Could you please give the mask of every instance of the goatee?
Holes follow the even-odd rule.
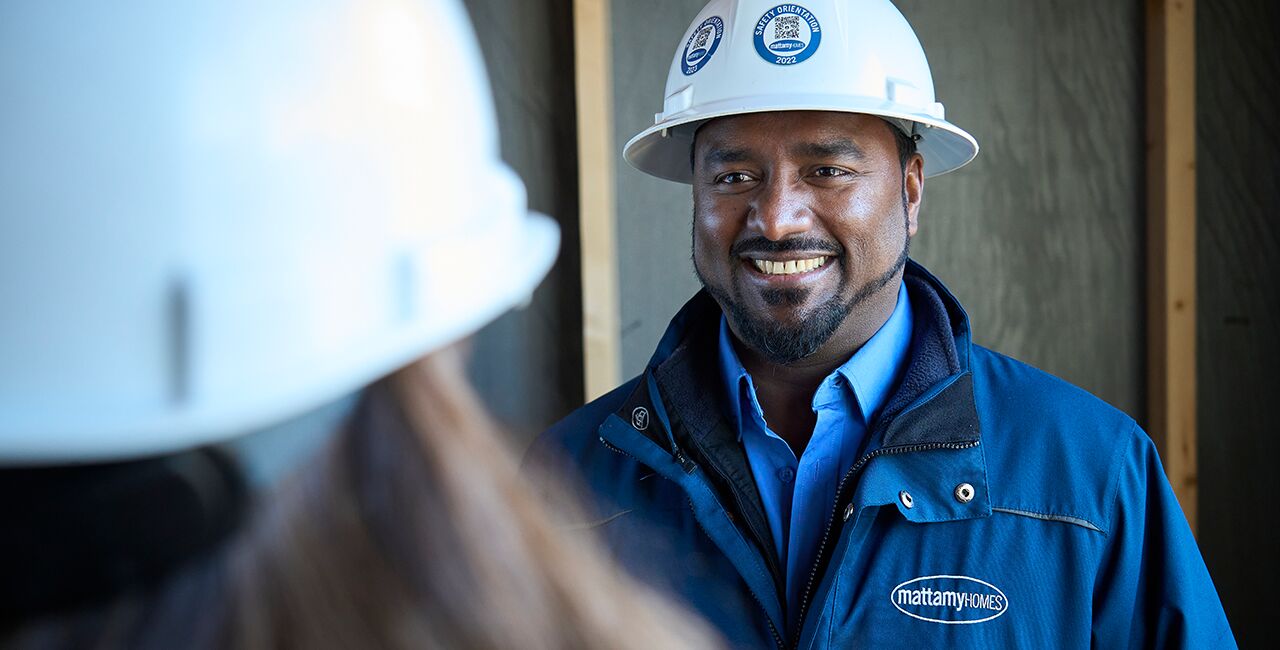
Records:
[[[848,300],[842,301],[840,297],[848,286],[847,275],[842,277],[835,293],[827,300],[808,313],[802,315],[793,323],[781,323],[763,314],[754,313],[745,306],[742,301],[723,288],[709,283],[694,259],[695,272],[700,281],[721,307],[743,343],[775,364],[789,365],[811,356],[828,341],[853,310],[896,278],[905,266],[909,253],[910,238],[906,237],[900,257],[885,272],[858,289]],[[761,297],[768,306],[801,305],[810,293],[807,288],[791,289],[770,289],[762,292]],[[778,250],[809,246],[809,242],[769,242],[760,238],[752,241],[754,249],[777,247]],[[840,256],[830,262],[843,264],[844,257]],[[731,255],[736,257],[740,251],[735,248]]]

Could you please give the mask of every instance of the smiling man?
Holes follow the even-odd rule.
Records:
[[[668,77],[663,113],[626,146],[626,158],[641,171],[693,186],[693,265],[704,287],[675,317],[643,374],[576,412],[540,437],[533,454],[576,475],[595,498],[598,531],[632,570],[695,607],[736,647],[1221,647],[1234,645],[1221,605],[1150,440],[1130,418],[1073,386],[972,343],[967,316],[941,282],[907,257],[919,220],[925,178],[959,168],[978,153],[974,138],[943,118],[923,52],[911,28],[888,0],[816,0],[801,4],[716,0],[704,8],[681,40]]]

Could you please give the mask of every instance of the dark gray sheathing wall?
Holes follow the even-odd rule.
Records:
[[[617,247],[618,251],[622,378],[629,378],[642,370],[668,322],[684,302],[700,288],[690,261],[691,197],[689,187],[658,179],[637,171],[622,159],[621,150],[628,140],[653,123],[654,113],[662,109],[665,78],[679,40],[706,0],[613,0],[612,7],[615,139],[617,150]]]
[[[927,182],[919,236],[913,244],[913,256],[937,273],[963,301],[973,321],[977,341],[1077,383],[1137,417],[1143,408],[1142,195],[1142,4],[1098,0],[1068,1],[984,0],[902,0],[898,5],[914,25],[930,57],[939,96],[952,120],[973,132],[984,148],[977,161],[960,171]],[[623,372],[625,377],[639,372],[672,314],[699,287],[689,262],[690,188],[652,178],[628,167],[619,154],[617,191]],[[667,69],[685,28],[705,3],[701,0],[616,0],[613,5],[616,134],[619,150],[630,137],[652,123],[653,113],[660,109]]]
[[[1141,420],[1144,384],[1143,219],[1143,52],[1141,3],[1109,0],[1062,1],[970,0],[959,2],[904,0],[897,3],[917,31],[929,56],[939,100],[946,105],[948,117],[975,135],[982,148],[978,158],[962,170],[927,181],[919,235],[913,243],[913,255],[946,282],[972,316],[975,341],[1064,377]]]
[[[493,87],[500,126],[502,157],[523,179],[528,189],[530,208],[551,216],[561,225],[561,256],[527,308],[513,311],[477,333],[470,373],[487,405],[508,427],[520,448],[537,433],[582,402],[581,312],[577,226],[577,162],[571,0],[466,0],[466,4],[475,25]],[[482,259],[474,267],[460,272],[486,273]]]
[[[1276,114],[1280,100],[1280,50],[1275,43],[1280,7],[1274,0],[1212,1],[1197,2],[1197,102],[1198,280],[1199,537],[1202,549],[1241,646],[1261,648],[1280,645],[1280,631],[1274,619],[1280,600],[1275,584],[1280,578],[1280,470],[1280,440],[1274,409],[1280,396],[1280,299],[1277,280],[1280,274],[1280,139]]]

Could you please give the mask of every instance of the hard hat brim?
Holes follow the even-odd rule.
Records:
[[[53,422],[43,413],[27,421],[14,417],[0,418],[0,467],[114,461],[162,454],[226,440],[277,424],[348,394],[440,348],[464,338],[512,308],[526,301],[554,264],[559,246],[559,228],[549,217],[529,211],[508,239],[509,243],[485,255],[485,269],[441,292],[442,283],[432,283],[432,310],[423,312],[388,336],[364,342],[339,357],[318,359],[315,367],[280,369],[289,374],[290,381],[262,381],[264,389],[249,397],[230,401],[208,400],[168,409],[112,412],[108,409],[81,412],[68,408]],[[427,260],[435,253],[427,252],[420,256]]]
[[[695,132],[703,123],[721,117],[768,112],[817,111],[858,113],[910,121],[920,125],[916,132],[920,135],[918,149],[924,159],[923,171],[926,178],[954,171],[973,160],[979,149],[976,139],[964,130],[944,120],[921,114],[879,99],[871,98],[860,100],[846,97],[792,96],[784,103],[745,104],[731,101],[703,104],[697,109],[671,116],[636,135],[624,146],[624,158],[635,168],[653,176],[685,184],[692,184],[691,153]]]

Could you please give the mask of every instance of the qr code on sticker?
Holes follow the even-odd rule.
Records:
[[[795,15],[784,15],[776,18],[774,23],[775,29],[774,40],[789,39],[800,39],[800,17]]]
[[[709,27],[698,32],[690,49],[695,50],[706,47],[709,40],[714,31],[713,28]]]

